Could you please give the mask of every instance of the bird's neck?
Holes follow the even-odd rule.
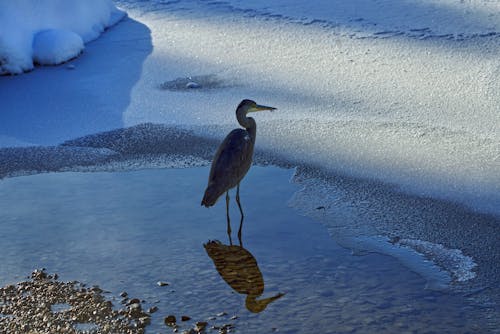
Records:
[[[255,120],[251,117],[248,117],[244,114],[237,114],[237,119],[240,125],[246,129],[249,133],[253,141],[254,139],[255,141],[256,129],[256,124]]]

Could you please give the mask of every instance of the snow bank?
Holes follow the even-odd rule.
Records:
[[[34,62],[45,64],[57,64],[68,60],[78,55],[83,49],[83,44],[97,38],[103,30],[119,21],[126,14],[114,6],[111,0],[18,0],[14,1],[0,0],[0,74],[16,74],[33,69]]]

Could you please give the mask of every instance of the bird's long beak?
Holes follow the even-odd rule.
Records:
[[[268,110],[273,111],[277,109],[277,108],[261,105],[256,105],[253,107],[248,111],[253,112]]]

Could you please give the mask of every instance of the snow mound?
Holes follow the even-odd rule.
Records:
[[[37,33],[34,38],[33,47],[33,58],[36,63],[43,65],[56,65],[78,56],[84,50],[84,44],[82,38],[77,34],[69,30],[57,29],[52,29]]]
[[[124,12],[116,8],[111,0],[18,0],[14,1],[0,1],[0,75],[11,74],[17,74],[33,69],[34,56],[39,54],[40,50],[34,50],[40,43],[46,41],[41,45],[48,44],[42,32],[47,31],[56,31],[57,41],[49,53],[52,60],[58,58],[59,62],[73,58],[77,43],[75,36],[70,37],[71,33],[77,35],[85,43],[97,38],[106,28],[116,23],[125,16]],[[63,60],[63,56],[70,57]],[[74,51],[69,53],[68,49]]]

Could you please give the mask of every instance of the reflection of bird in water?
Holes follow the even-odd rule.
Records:
[[[283,296],[283,292],[271,297],[258,300],[256,299],[264,293],[264,281],[256,260],[249,251],[240,246],[230,245],[230,246],[222,244],[220,241],[210,241],[204,245],[205,249],[210,258],[212,259],[219,274],[236,292],[247,295],[246,300],[246,306],[248,310],[254,313],[259,313],[265,309],[267,305]]]
[[[241,231],[243,220],[243,212],[241,206],[239,194],[239,188],[240,182],[246,174],[251,166],[254,147],[256,136],[256,123],[254,119],[245,115],[251,112],[255,112],[265,110],[274,110],[277,108],[259,105],[255,102],[250,100],[243,100],[238,106],[236,110],[236,117],[239,123],[245,130],[240,128],[232,130],[226,137],[218,149],[215,155],[212,163],[207,187],[204,194],[201,204],[207,207],[213,206],[221,195],[225,192],[226,196],[227,227],[229,236],[231,231],[229,217],[229,189],[237,187],[236,199],[241,215],[240,227],[238,234],[239,239],[241,239]]]

